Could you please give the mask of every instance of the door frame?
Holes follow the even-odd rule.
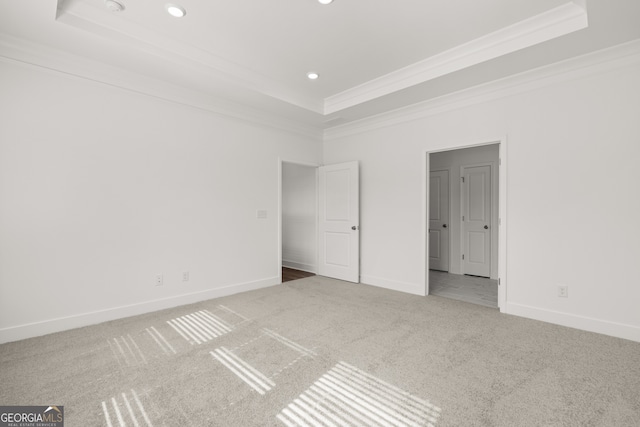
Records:
[[[508,180],[507,171],[507,153],[508,137],[504,136],[489,138],[484,138],[475,142],[456,142],[437,146],[423,152],[422,201],[422,220],[423,251],[422,256],[423,270],[424,296],[429,294],[428,232],[429,220],[429,191],[430,169],[430,154],[435,153],[488,145],[499,144],[499,159],[497,167],[498,177],[498,198],[499,202],[498,215],[498,305],[501,313],[508,313],[507,306],[508,297],[507,262],[507,184]]]
[[[315,227],[316,245],[316,268],[317,270],[318,260],[317,248],[318,222],[318,169],[321,165],[319,164],[309,163],[285,159],[278,157],[277,162],[277,247],[277,263],[276,267],[277,271],[278,283],[282,285],[282,248],[283,238],[282,209],[282,187],[283,183],[282,176],[283,164],[285,163],[312,168],[315,169],[315,202],[316,206],[315,213]]]
[[[491,211],[490,220],[491,231],[490,236],[490,264],[489,268],[490,272],[490,278],[494,280],[499,277],[499,273],[498,268],[494,268],[493,260],[494,246],[497,243],[499,248],[499,240],[493,238],[493,231],[498,230],[496,234],[499,237],[499,203],[497,215],[494,212],[494,202],[496,195],[494,190],[498,190],[497,196],[499,202],[499,182],[495,186],[494,175],[497,171],[499,179],[499,172],[496,168],[496,163],[492,161],[483,162],[460,165],[460,175],[464,176],[463,171],[468,168],[487,166],[491,167],[490,188],[490,207]],[[463,183],[460,182],[461,189],[460,194],[460,204],[461,208],[465,205]],[[465,236],[462,231],[460,234],[460,247],[464,252],[465,244]],[[460,217],[459,219],[461,232],[464,228],[464,223]],[[461,265],[462,274],[465,274],[464,267],[464,262]],[[497,264],[499,267],[499,259]]]

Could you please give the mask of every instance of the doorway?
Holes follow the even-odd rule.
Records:
[[[505,139],[489,143],[436,151],[427,153],[427,229],[426,286],[427,294],[437,294],[493,307],[503,307],[506,299],[506,290],[503,273],[504,257],[502,243],[507,241],[499,225],[506,212],[506,204],[500,190],[506,185],[505,165],[500,160],[506,153]]]
[[[359,283],[359,166],[357,161],[320,166],[314,166],[284,161],[279,158],[279,230],[278,253],[279,279],[282,284],[285,268],[353,282]],[[289,276],[292,271],[285,271]]]
[[[281,179],[281,192],[280,205],[281,230],[280,253],[281,282],[290,280],[295,277],[300,278],[317,273],[317,166],[286,162],[282,161],[280,165]]]

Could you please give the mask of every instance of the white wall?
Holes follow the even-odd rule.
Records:
[[[278,283],[278,181],[280,157],[311,164],[320,163],[321,141],[229,119],[201,110],[42,69],[0,61],[0,342],[7,341]],[[154,275],[164,274],[164,287],[154,287]],[[257,210],[267,210],[268,219],[257,219]],[[182,271],[190,271],[190,281],[182,283]]]
[[[424,285],[425,275],[424,196],[425,152],[491,141],[506,135],[508,140],[507,187],[508,234],[506,275],[507,297],[506,312],[632,339],[640,341],[640,288],[634,267],[640,258],[640,229],[636,225],[640,202],[637,172],[640,159],[640,55],[636,54],[604,66],[595,59],[593,66],[538,84],[529,85],[522,93],[509,88],[505,96],[485,101],[471,100],[456,109],[413,116],[397,124],[371,126],[371,130],[334,132],[325,142],[324,161],[328,163],[357,159],[361,165],[361,265],[363,282],[418,293]],[[569,285],[569,298],[557,298],[558,284]]]
[[[450,234],[450,274],[463,274],[461,258],[462,251],[461,238],[461,185],[461,168],[480,163],[492,163],[491,186],[491,248],[490,261],[491,265],[490,274],[492,279],[498,279],[498,229],[497,225],[498,211],[498,177],[499,145],[493,144],[483,146],[432,153],[430,157],[430,171],[448,170],[450,179],[450,222],[449,226]]]
[[[315,273],[317,264],[317,241],[316,216],[317,208],[316,185],[316,168],[302,165],[284,162],[282,166],[282,265],[287,267]]]
[[[527,91],[484,102],[472,99],[458,109],[417,115],[400,124],[386,126],[381,116],[373,129],[340,136],[329,131],[322,155],[318,141],[270,128],[256,126],[197,109],[37,68],[0,61],[0,342],[167,307],[277,283],[278,277],[278,238],[277,219],[279,159],[310,164],[359,160],[361,168],[361,260],[362,282],[420,294],[424,291],[426,266],[425,239],[426,152],[492,141],[508,136],[508,231],[506,277],[507,289],[506,312],[640,340],[640,290],[633,267],[640,258],[640,229],[635,226],[635,214],[640,208],[636,173],[640,150],[640,61],[637,54],[621,59],[618,67],[595,65],[548,85],[532,84]],[[569,285],[569,299],[557,298],[557,284]],[[154,275],[164,273],[164,287],[154,287]],[[256,219],[256,210],[267,210],[268,219]],[[181,272],[189,270],[191,281],[181,283]]]

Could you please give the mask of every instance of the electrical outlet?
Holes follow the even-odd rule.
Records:
[[[182,281],[185,282],[189,281],[189,273],[188,271],[184,271],[182,274]]]
[[[564,285],[559,285],[558,288],[558,297],[567,298],[568,298],[568,286]]]
[[[163,275],[161,274],[157,274],[155,277],[155,282],[156,286],[162,286],[163,284]]]

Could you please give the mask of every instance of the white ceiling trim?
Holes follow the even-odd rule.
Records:
[[[330,141],[416,120],[458,109],[515,95],[562,82],[568,81],[614,70],[622,67],[640,64],[640,38],[635,40],[616,46],[566,60],[491,82],[429,100],[328,129],[324,131],[324,141]]]
[[[326,98],[324,104],[324,114],[330,114],[371,100],[486,61],[586,28],[588,24],[587,11],[582,0],[575,0],[489,34],[363,84]]]
[[[115,67],[100,63],[55,49],[10,36],[3,36],[0,40],[0,61],[38,69],[45,72],[63,75],[69,78],[81,79],[118,88],[130,92],[206,111],[230,119],[238,120],[253,125],[296,134],[321,142],[322,132],[320,128],[271,114],[267,112],[221,99],[204,93]]]
[[[182,67],[186,65],[205,71],[209,75],[225,82],[266,95],[319,114],[323,113],[323,100],[304,96],[299,92],[290,90],[285,84],[273,80],[261,74],[226,60],[211,53],[175,39],[167,37],[122,19],[117,14],[80,2],[69,3],[59,0],[56,21],[93,33],[109,40],[120,42],[161,58]]]

